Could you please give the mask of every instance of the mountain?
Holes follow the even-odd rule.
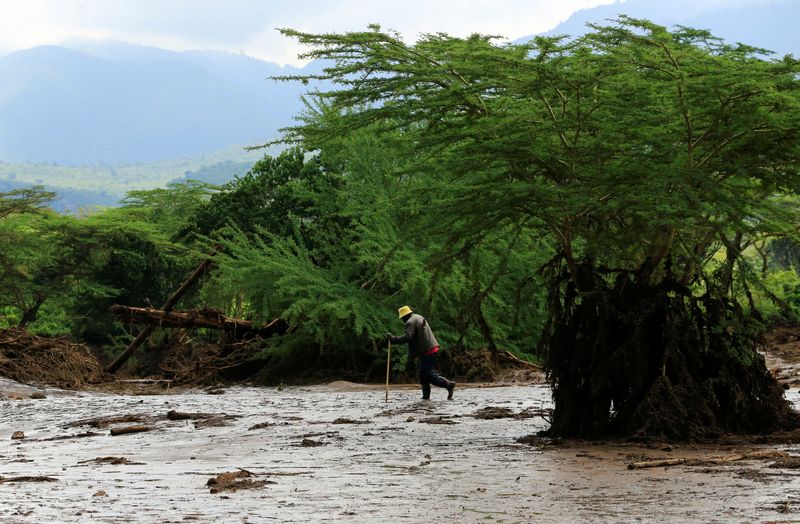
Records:
[[[213,51],[177,52],[116,42],[75,41],[59,46],[36,47],[0,57],[0,161],[33,164],[54,163],[71,166],[113,165],[154,162],[198,155],[236,146],[261,144],[277,136],[278,128],[288,125],[302,107],[300,97],[306,86],[269,80],[270,76],[314,72],[322,66],[315,62],[302,69],[281,66],[242,55]],[[581,35],[587,22],[602,22],[622,14],[649,19],[666,26],[683,25],[707,29],[730,42],[742,42],[800,56],[800,32],[794,27],[800,18],[800,0],[672,0],[668,3],[654,0],[619,0],[612,4],[579,11],[547,34]]]
[[[712,34],[731,43],[739,42],[773,51],[779,56],[786,54],[800,55],[800,33],[797,29],[797,24],[800,19],[800,2],[796,0],[730,0],[726,2],[713,3],[694,0],[673,0],[666,2],[647,0],[616,1],[612,4],[577,11],[567,20],[544,35],[566,35],[577,36],[586,32],[586,24],[590,22],[602,23],[623,14],[636,18],[644,18],[668,27],[677,25],[710,30]]]
[[[297,73],[298,69],[286,68],[244,56],[215,52],[176,52],[113,43],[87,44],[72,47],[43,46],[13,53],[0,58],[0,159],[9,162],[53,162],[70,165],[111,164],[155,161],[210,152],[234,145],[257,145],[275,137],[277,129],[288,124],[299,109],[302,86],[292,83],[277,83],[267,79],[272,75]]]

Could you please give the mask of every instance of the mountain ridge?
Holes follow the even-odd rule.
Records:
[[[176,51],[111,41],[72,41],[59,46],[41,46],[0,56],[0,159],[6,162],[57,163],[70,166],[153,162],[218,150],[235,145],[258,145],[277,137],[278,129],[291,124],[295,115],[302,109],[301,97],[306,87],[299,83],[273,82],[271,76],[303,73],[319,70],[320,64],[314,62],[302,68],[282,66],[245,55],[212,50]],[[741,42],[774,50],[779,54],[800,52],[800,33],[792,27],[800,17],[800,1],[774,0],[763,6],[754,5],[754,0],[732,0],[729,6],[710,7],[688,0],[676,0],[665,6],[650,0],[629,0],[578,11],[545,35],[566,34],[577,35],[584,31],[586,22],[614,18],[620,13],[649,19],[666,26],[678,24],[707,29],[731,42]]]
[[[231,63],[214,64],[207,54],[184,55],[167,51],[156,54],[149,60],[127,62],[100,57],[60,46],[39,46],[0,57],[0,159],[12,162],[55,162],[71,165],[101,163],[149,162],[212,151],[235,144],[256,145],[273,138],[278,128],[289,124],[300,103],[301,87],[276,84],[267,80],[269,76],[283,72],[264,62],[251,62],[249,71],[236,78]]]

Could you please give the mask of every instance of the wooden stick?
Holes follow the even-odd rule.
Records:
[[[385,399],[385,403],[388,403],[389,382],[390,372],[391,348],[391,340],[388,341],[387,357],[386,378]]]
[[[753,459],[770,459],[785,458],[789,456],[788,453],[775,450],[756,450],[758,451],[745,452],[738,454],[726,456],[713,457],[703,462],[705,463],[722,464],[734,461]]]
[[[110,434],[113,436],[142,432],[149,431],[153,428],[146,426],[136,425],[138,426],[130,426],[119,428],[115,428],[110,430]]]
[[[725,456],[710,457],[705,459],[699,458],[694,459],[686,458],[679,458],[659,460],[635,462],[627,465],[628,469],[639,469],[671,466],[683,464],[694,465],[719,465],[741,460],[758,459],[770,459],[785,458],[789,456],[788,453],[775,450],[758,450],[756,451],[746,452]]]
[[[542,372],[542,366],[523,360],[517,357],[508,351],[502,351],[501,355],[515,362],[520,364],[537,370]]]
[[[628,469],[640,469],[667,466],[671,466],[683,464],[689,462],[690,459],[686,458],[676,458],[674,459],[670,459],[647,461],[636,462],[628,464]]]

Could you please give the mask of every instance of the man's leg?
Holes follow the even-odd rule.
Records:
[[[430,399],[431,387],[429,383],[423,383],[421,384],[422,388],[422,399],[424,400],[428,400]]]
[[[424,356],[421,359],[420,374],[421,380],[424,378],[426,382],[448,390],[448,399],[452,399],[453,391],[455,383],[439,375],[435,369],[437,353],[432,355]]]
[[[431,386],[431,375],[432,369],[431,364],[428,360],[428,357],[423,356],[420,360],[419,380],[422,387],[422,396],[423,400],[427,400],[430,398]]]

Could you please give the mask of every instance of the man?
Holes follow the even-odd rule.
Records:
[[[409,306],[404,306],[398,309],[399,316],[405,323],[405,333],[400,336],[394,336],[390,333],[386,333],[386,339],[394,343],[408,343],[408,355],[409,363],[413,363],[415,357],[420,359],[420,370],[419,377],[423,395],[422,400],[430,400],[431,384],[448,390],[448,400],[452,400],[455,383],[441,376],[436,372],[435,368],[439,345],[426,319],[420,315],[414,314]]]

